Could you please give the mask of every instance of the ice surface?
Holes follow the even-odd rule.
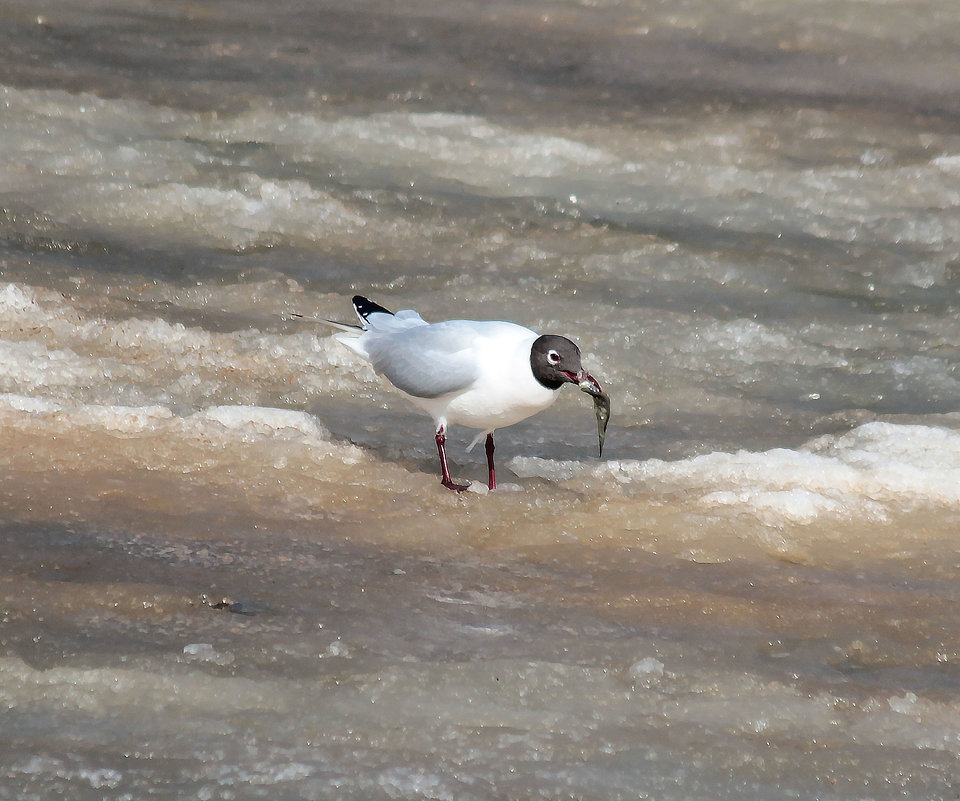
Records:
[[[519,133],[474,116],[448,113],[388,113],[332,120],[321,115],[284,117],[270,108],[250,112],[215,130],[216,135],[228,141],[255,138],[284,146],[299,158],[316,158],[318,154],[390,167],[416,168],[418,173],[455,180],[497,190],[521,186],[525,178],[569,177],[571,172],[615,166],[618,162],[613,155],[578,141],[544,133]]]
[[[664,674],[664,667],[663,663],[653,657],[646,657],[639,660],[629,667],[627,674],[641,686],[649,687],[659,682]]]
[[[773,330],[752,320],[737,320],[728,322],[711,322],[674,346],[677,355],[690,353],[694,355],[696,362],[728,360],[749,365],[762,361],[783,363],[784,362],[817,367],[848,367],[848,361],[841,355],[805,342],[786,332]]]
[[[270,434],[285,429],[289,429],[309,440],[319,442],[328,439],[330,435],[314,418],[301,411],[237,406],[220,406],[208,408],[197,415],[200,419],[216,421],[229,430],[251,430],[261,433],[266,432]]]
[[[372,377],[370,368],[342,349],[332,338],[297,334],[286,337],[248,330],[223,335],[159,319],[132,318],[112,320],[87,316],[58,295],[39,293],[23,285],[9,284],[3,287],[7,299],[5,328],[11,339],[0,342],[6,366],[2,389],[14,394],[26,391],[50,397],[107,404],[120,398],[146,403],[175,404],[228,392],[226,376],[248,372],[268,381],[272,372],[280,381],[289,381],[289,370],[299,373],[298,382],[304,389],[357,385],[353,376]],[[40,330],[44,335],[38,339],[23,339],[24,330]]]
[[[615,3],[382,4],[304,3],[243,4],[69,3],[10,1],[0,31],[0,680],[0,798],[23,799],[498,799],[946,799],[958,796],[957,522],[960,518],[960,319],[957,296],[960,257],[957,4],[944,0]],[[475,491],[455,495],[440,488],[432,422],[395,393],[316,319],[352,321],[351,294],[427,318],[504,318],[574,338],[614,403],[604,462],[596,461],[593,416],[582,395],[566,387],[548,412],[497,433],[500,490],[485,493],[485,458],[464,448],[475,432],[452,429],[447,446],[453,472]]]
[[[696,494],[697,503],[705,508],[723,508],[733,513],[748,513],[770,526],[813,523],[822,518],[886,521],[892,511],[937,506],[960,509],[960,432],[940,427],[899,425],[880,422],[865,424],[844,435],[819,437],[798,450],[776,449],[764,452],[713,453],[672,462],[612,460],[596,466],[577,462],[557,462],[522,456],[511,461],[511,469],[519,475],[564,482],[589,477],[595,480],[611,477],[623,485],[641,485],[645,491],[666,497],[678,491]]]
[[[196,660],[202,662],[206,662],[221,666],[229,665],[235,661],[235,655],[231,652],[219,652],[209,643],[192,643],[184,646],[183,651],[184,657],[189,660]]]

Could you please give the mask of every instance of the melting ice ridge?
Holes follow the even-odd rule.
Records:
[[[960,432],[942,427],[869,422],[839,436],[831,435],[815,438],[797,450],[778,448],[762,452],[712,453],[677,461],[652,460],[612,460],[595,466],[573,461],[554,461],[522,456],[512,460],[509,467],[521,477],[540,477],[559,482],[577,478],[593,482],[613,478],[622,485],[640,485],[659,492],[682,491],[696,494],[699,504],[706,508],[739,507],[768,525],[809,524],[822,517],[845,519],[864,518],[883,523],[893,511],[928,506],[960,508]]]

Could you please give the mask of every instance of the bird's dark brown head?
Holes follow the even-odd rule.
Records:
[[[581,384],[586,380],[597,383],[582,367],[580,350],[575,343],[565,337],[554,335],[541,335],[532,344],[530,361],[533,374],[539,383],[550,389],[556,390],[565,383]]]

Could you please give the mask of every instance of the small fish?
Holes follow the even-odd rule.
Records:
[[[608,395],[594,382],[584,381],[579,384],[580,389],[593,397],[598,428],[599,450],[599,455],[602,456],[602,451],[605,438],[605,434],[610,415],[610,400]]]

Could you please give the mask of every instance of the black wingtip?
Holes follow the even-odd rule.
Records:
[[[352,302],[357,314],[362,320],[366,320],[372,313],[379,313],[394,314],[386,308],[362,296],[357,295],[353,297]]]

